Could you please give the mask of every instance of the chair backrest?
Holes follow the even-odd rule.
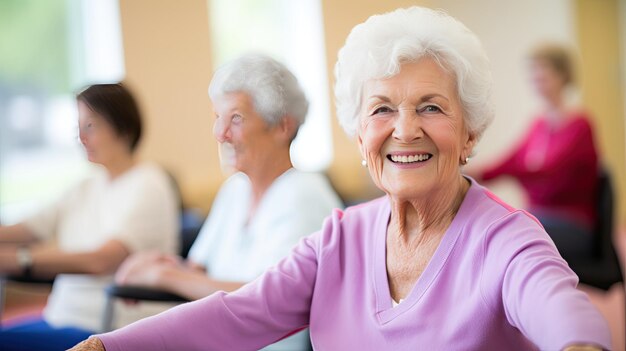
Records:
[[[198,214],[192,210],[183,210],[181,217],[181,246],[180,257],[187,258],[189,252],[200,231],[202,226],[204,222],[203,218]]]
[[[165,170],[177,198],[180,214],[180,237],[179,239],[180,249],[179,253],[181,257],[186,258],[193,243],[198,235],[203,223],[203,218],[193,210],[185,208],[179,183],[174,175],[170,170]]]
[[[613,251],[612,239],[614,214],[614,194],[610,175],[607,169],[602,167],[599,171],[598,177],[596,206],[597,218],[594,230],[594,242],[593,253],[596,258],[600,258],[605,256]]]

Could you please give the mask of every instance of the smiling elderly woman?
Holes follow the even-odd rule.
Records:
[[[415,7],[372,17],[352,31],[338,57],[336,92],[339,117],[347,132],[354,133],[373,180],[387,195],[374,201],[334,213],[325,221],[322,230],[301,241],[290,256],[252,283],[231,294],[220,293],[91,340],[94,350],[117,350],[250,350],[259,348],[308,325],[315,350],[522,350],[597,349],[609,347],[610,337],[606,323],[576,286],[577,278],[561,258],[548,236],[534,218],[505,204],[481,186],[461,174],[461,168],[492,117],[488,61],[477,38],[459,22],[441,12]]]

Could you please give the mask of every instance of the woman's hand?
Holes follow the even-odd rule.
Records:
[[[80,343],[68,350],[69,351],[106,351],[105,347],[104,346],[100,340],[96,337],[93,337],[93,336],[88,339]]]
[[[135,254],[122,263],[115,275],[115,280],[117,284],[124,285],[131,285],[157,288],[161,288],[161,278],[165,271],[172,269],[183,269],[180,258],[174,256],[170,256],[154,252],[142,253]]]

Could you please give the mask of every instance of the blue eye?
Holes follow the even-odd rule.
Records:
[[[437,106],[435,105],[429,105],[419,110],[421,111],[418,112],[435,113],[439,113],[443,111]]]
[[[244,118],[241,115],[237,114],[236,114],[231,117],[232,122],[239,122]]]

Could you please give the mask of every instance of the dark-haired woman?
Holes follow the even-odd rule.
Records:
[[[135,150],[141,137],[142,123],[137,103],[127,88],[121,84],[103,84],[90,86],[77,95],[80,140],[84,147],[89,161],[102,166],[93,176],[69,190],[62,198],[33,216],[15,225],[0,227],[0,274],[25,274],[37,277],[57,277],[42,316],[9,324],[0,329],[0,350],[64,350],[99,330],[105,301],[104,287],[111,282],[112,274],[129,254],[137,251],[152,250],[168,253],[176,253],[178,227],[177,198],[166,173],[158,167],[137,161]],[[128,314],[120,317],[123,322],[133,319]]]

